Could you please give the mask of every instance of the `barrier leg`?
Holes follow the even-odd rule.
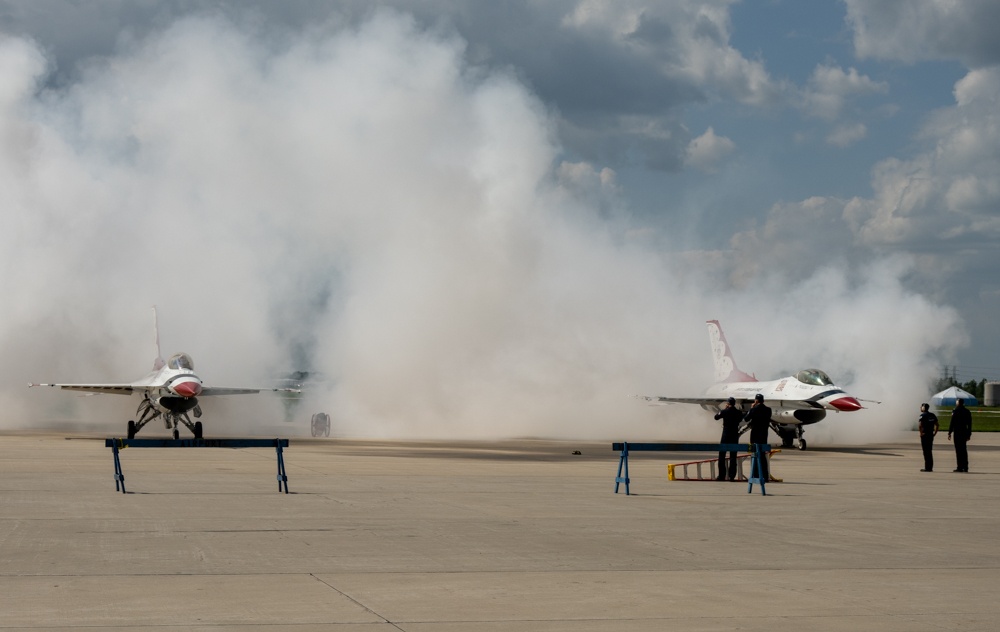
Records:
[[[284,485],[284,493],[288,494],[287,475],[286,476],[285,466],[283,458],[283,452],[280,439],[276,439],[275,443],[277,456],[277,466],[278,470],[277,477],[279,494],[282,490],[282,485]]]
[[[628,468],[628,444],[627,442],[623,444],[618,470],[615,481],[615,493],[617,494],[619,490],[619,484],[623,482],[625,483],[626,491],[626,495],[630,495],[630,491],[629,487],[630,483]],[[624,467],[624,477],[622,477],[622,471]]]
[[[761,459],[765,458],[760,444],[753,444],[751,454],[751,474],[748,480],[748,493],[752,493],[752,487],[755,482],[759,484],[761,489],[762,495],[766,495],[765,486],[765,478],[762,472],[763,469]]]
[[[124,476],[121,467],[119,449],[117,445],[113,445],[113,457],[115,469],[114,479],[115,478],[116,491],[120,490],[123,494],[126,493],[124,482]]]

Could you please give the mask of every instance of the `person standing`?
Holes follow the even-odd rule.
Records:
[[[929,404],[923,403],[920,408],[921,412],[918,423],[918,428],[924,460],[924,467],[920,472],[933,472],[933,455],[932,451],[934,438],[939,429],[939,423],[935,414],[929,411]]]
[[[762,394],[759,393],[755,395],[755,400],[750,409],[746,414],[744,418],[749,424],[750,432],[750,442],[753,444],[766,444],[771,421],[771,409],[764,404],[764,399]],[[765,481],[770,480],[769,475],[767,456],[762,454],[760,461],[760,472],[761,478]]]
[[[739,442],[739,426],[743,418],[743,412],[736,407],[736,400],[730,396],[724,408],[715,415],[715,419],[724,421],[720,444],[735,444]],[[716,480],[723,481],[727,479],[734,482],[737,476],[738,452],[734,451],[729,452],[728,469],[726,463],[725,452],[720,450],[718,461],[718,473]]]
[[[956,453],[957,465],[955,472],[968,472],[968,459],[967,442],[971,439],[972,431],[972,420],[971,413],[964,405],[964,399],[958,399],[952,412],[948,432],[948,439],[951,440],[954,433],[954,444]]]

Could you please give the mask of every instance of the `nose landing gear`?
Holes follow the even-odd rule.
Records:
[[[795,447],[801,451],[807,450],[807,442],[803,437],[804,429],[802,424],[798,424],[793,427],[785,426],[778,426],[773,428],[781,439],[783,448],[790,448]]]

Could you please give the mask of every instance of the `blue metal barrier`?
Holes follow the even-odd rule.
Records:
[[[287,477],[283,455],[283,449],[289,446],[289,439],[165,439],[136,439],[108,438],[104,446],[112,448],[115,468],[115,477],[116,491],[126,492],[120,458],[120,450],[131,447],[136,448],[252,448],[274,447],[277,455],[277,476],[279,493],[284,489],[284,493],[288,493]]]
[[[630,495],[630,480],[628,468],[628,455],[630,451],[662,451],[666,452],[683,451],[712,452],[747,452],[751,454],[751,474],[748,480],[748,493],[752,492],[753,483],[759,483],[762,495],[766,495],[764,478],[761,472],[761,464],[765,454],[771,451],[771,444],[682,444],[660,443],[634,443],[624,442],[612,444],[612,449],[620,452],[620,459],[615,482],[615,494],[619,493],[619,484],[624,483],[626,488],[626,495]]]

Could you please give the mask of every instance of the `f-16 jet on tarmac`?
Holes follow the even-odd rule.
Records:
[[[782,440],[783,447],[792,447],[794,442],[801,451],[808,446],[803,436],[804,426],[822,421],[829,412],[852,412],[864,408],[860,401],[835,385],[826,373],[818,369],[804,369],[792,375],[769,381],[762,382],[738,369],[718,320],[711,320],[707,324],[714,362],[716,383],[709,387],[701,397],[638,396],[654,404],[679,403],[696,404],[711,412],[717,412],[731,396],[737,400],[737,405],[743,408],[750,404],[758,393],[763,395],[765,404],[772,409],[772,428]]]
[[[127,435],[130,440],[148,423],[159,417],[164,421],[167,430],[172,430],[173,438],[179,439],[179,426],[182,424],[191,431],[197,440],[203,437],[202,421],[191,422],[188,412],[198,419],[203,415],[198,397],[247,394],[256,394],[262,391],[283,392],[299,392],[295,388],[239,388],[206,386],[194,371],[194,363],[187,353],[176,353],[165,361],[160,352],[157,315],[154,305],[154,339],[156,347],[156,356],[151,373],[139,380],[127,383],[89,384],[41,384],[31,383],[28,387],[41,386],[58,387],[65,390],[123,395],[140,394],[143,398],[136,411],[137,420],[128,420]]]

